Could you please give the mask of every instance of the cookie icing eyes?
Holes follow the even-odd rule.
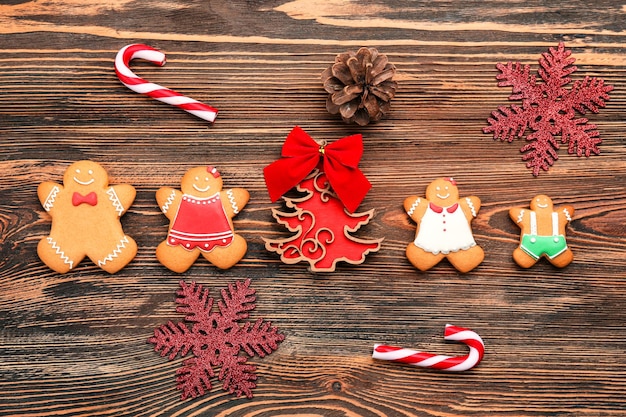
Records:
[[[541,203],[542,199],[538,198],[536,200],[536,204],[538,208],[545,208],[549,207],[548,201],[543,204]]]
[[[447,199],[450,195],[450,194],[448,191],[448,186],[445,186],[444,189],[447,193],[445,194],[440,194],[439,192],[441,191],[441,187],[437,186],[436,189],[437,193],[436,194],[437,197],[443,200]]]
[[[72,179],[76,182],[81,185],[88,185],[92,184],[95,180],[96,179],[92,178],[91,179],[87,181],[83,181],[79,180],[75,175]],[[87,171],[90,176],[94,175],[93,174],[93,170],[90,169]],[[75,171],[77,174],[81,174],[81,170],[80,169],[76,169]]]

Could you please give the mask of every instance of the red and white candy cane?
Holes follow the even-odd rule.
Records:
[[[399,347],[375,344],[372,358],[409,364],[421,367],[430,368],[447,371],[465,371],[470,369],[477,365],[483,358],[485,349],[483,341],[479,335],[472,330],[447,324],[445,328],[444,339],[450,341],[455,341],[463,343],[469,346],[470,352],[466,355],[452,357],[407,349]]]
[[[146,60],[160,66],[165,65],[166,61],[165,54],[147,45],[141,44],[133,44],[123,47],[118,53],[115,60],[115,70],[118,77],[123,84],[130,89],[138,93],[147,95],[155,99],[180,108],[200,118],[213,123],[217,115],[218,110],[210,106],[198,101],[161,86],[157,84],[151,83],[135,75],[129,68],[129,64],[132,59],[137,58]]]

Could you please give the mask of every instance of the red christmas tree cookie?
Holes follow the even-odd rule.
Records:
[[[357,238],[351,234],[370,221],[373,215],[373,210],[363,213],[353,213],[371,186],[369,182],[357,167],[362,153],[362,135],[354,135],[339,140],[329,145],[317,143],[299,127],[295,127],[288,136],[282,150],[282,158],[269,165],[264,171],[266,182],[273,202],[294,186],[305,196],[298,198],[283,197],[288,207],[294,209],[290,214],[273,209],[273,216],[295,234],[291,237],[283,239],[265,239],[267,250],[279,253],[282,261],[289,264],[305,261],[309,263],[311,271],[322,272],[331,272],[335,270],[337,262],[342,261],[352,264],[361,264],[368,253],[378,251],[383,239],[367,240]]]
[[[441,178],[432,182],[426,189],[426,197],[412,196],[405,199],[404,206],[407,213],[417,224],[416,240],[407,246],[406,253],[408,259],[415,267],[423,271],[430,269],[445,258],[460,272],[468,272],[478,266],[484,258],[484,251],[474,240],[470,224],[480,208],[480,199],[474,196],[460,197],[456,182],[451,178]]]
[[[310,263],[310,270],[318,272],[334,272],[338,260],[353,264],[361,264],[368,253],[378,251],[382,240],[363,240],[350,235],[363,225],[367,224],[374,214],[374,209],[364,213],[349,213],[341,202],[333,193],[324,173],[316,170],[297,186],[297,190],[306,193],[305,197],[296,199],[284,198],[288,207],[295,208],[295,212],[287,213],[273,209],[272,213],[278,222],[285,226],[296,235],[285,239],[264,239],[266,249],[280,254],[283,262],[290,264],[306,261]]]
[[[159,261],[172,271],[181,273],[187,271],[200,255],[219,268],[228,269],[242,259],[247,250],[247,244],[244,238],[234,232],[232,219],[248,202],[249,194],[245,189],[237,188],[222,190],[223,183],[220,175],[216,169],[210,166],[193,168],[186,172],[181,182],[181,191],[166,187],[160,188],[155,195],[162,212],[170,219],[168,236],[157,248],[156,254]]]

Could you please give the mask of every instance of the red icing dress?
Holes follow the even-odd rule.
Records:
[[[208,252],[217,246],[228,246],[233,241],[234,235],[222,205],[219,193],[207,198],[198,198],[184,194],[168,235],[167,241],[170,246],[180,245],[188,250],[198,249]]]

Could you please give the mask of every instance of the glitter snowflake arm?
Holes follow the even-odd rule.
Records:
[[[558,142],[550,132],[542,131],[537,131],[527,136],[528,143],[520,149],[523,154],[522,160],[527,161],[526,166],[532,170],[534,176],[538,176],[541,170],[547,171],[558,157],[557,150],[560,148]]]
[[[250,287],[251,279],[247,279],[244,281],[237,281],[234,286],[232,283],[228,285],[228,290],[225,289],[221,290],[222,297],[222,301],[218,301],[218,306],[222,317],[225,322],[235,322],[238,320],[248,318],[249,314],[249,311],[255,308],[255,299],[256,301],[255,290]]]
[[[557,48],[549,48],[549,51],[542,53],[542,57],[539,61],[540,67],[538,70],[538,74],[548,87],[549,99],[554,99],[562,95],[560,88],[568,84],[571,80],[570,74],[576,71],[577,67],[573,65],[575,58],[571,57],[571,51],[566,49],[564,43],[560,42]]]
[[[206,391],[210,391],[212,389],[212,385],[210,379],[214,376],[214,372],[209,363],[196,360],[196,358],[189,358],[183,362],[183,366],[176,371],[177,377],[177,387],[181,392],[181,399],[184,400],[190,397],[193,398],[204,395]]]
[[[218,378],[222,383],[222,388],[226,391],[239,397],[243,394],[249,398],[253,398],[252,389],[256,388],[256,383],[254,382],[257,378],[255,373],[256,369],[255,365],[247,364],[247,358],[242,356],[230,356],[228,361],[223,363]]]
[[[511,142],[515,139],[524,135],[529,123],[529,113],[517,105],[514,104],[509,107],[500,106],[497,111],[492,112],[492,117],[488,118],[489,125],[483,128],[483,133],[492,133],[494,140],[499,139],[503,141]]]
[[[598,145],[601,143],[600,133],[594,124],[587,124],[587,119],[583,118],[578,119],[572,119],[561,127],[562,141],[564,143],[568,143],[568,153],[572,154],[575,153],[579,156],[584,156],[589,157],[593,153],[597,155],[601,152]]]
[[[507,65],[499,63],[496,66],[500,73],[495,77],[498,81],[498,87],[512,87],[512,93],[509,97],[510,101],[531,98],[537,94],[536,82],[536,78],[530,75],[530,66],[519,63],[508,62]]]
[[[562,143],[568,143],[568,153],[588,157],[592,154],[600,154],[599,144],[601,143],[600,133],[594,124],[588,124],[587,118],[574,118],[574,109],[583,115],[588,110],[594,113],[598,113],[600,108],[605,107],[606,101],[610,99],[608,93],[614,89],[609,85],[605,85],[603,80],[592,77],[586,77],[581,81],[576,81],[569,92],[564,96],[562,101],[564,109],[569,109],[569,111],[563,114],[559,114],[555,119],[555,125],[561,133]]]
[[[284,340],[284,335],[279,333],[277,328],[272,326],[271,323],[262,319],[258,319],[254,324],[247,322],[241,329],[240,335],[238,343],[250,357],[257,355],[263,357],[271,353],[278,348],[278,343]]]
[[[604,84],[604,80],[587,76],[581,81],[575,81],[570,91],[564,96],[563,101],[569,106],[582,114],[586,114],[586,110],[590,110],[594,113],[598,113],[600,108],[604,108],[607,102],[610,98],[608,93],[613,90],[613,86]]]
[[[166,325],[162,325],[154,329],[154,336],[148,339],[148,342],[155,345],[154,350],[161,353],[159,354],[163,357],[167,355],[169,360],[173,360],[179,353],[182,358],[186,355],[193,346],[194,342],[194,336],[183,322],[176,324],[170,321]]]
[[[186,314],[185,319],[191,322],[201,322],[205,320],[209,317],[214,302],[213,298],[209,297],[209,293],[208,289],[204,289],[203,286],[193,281],[189,284],[188,284],[182,280],[179,282],[180,288],[177,292],[176,304],[179,304],[176,309],[177,312]]]

